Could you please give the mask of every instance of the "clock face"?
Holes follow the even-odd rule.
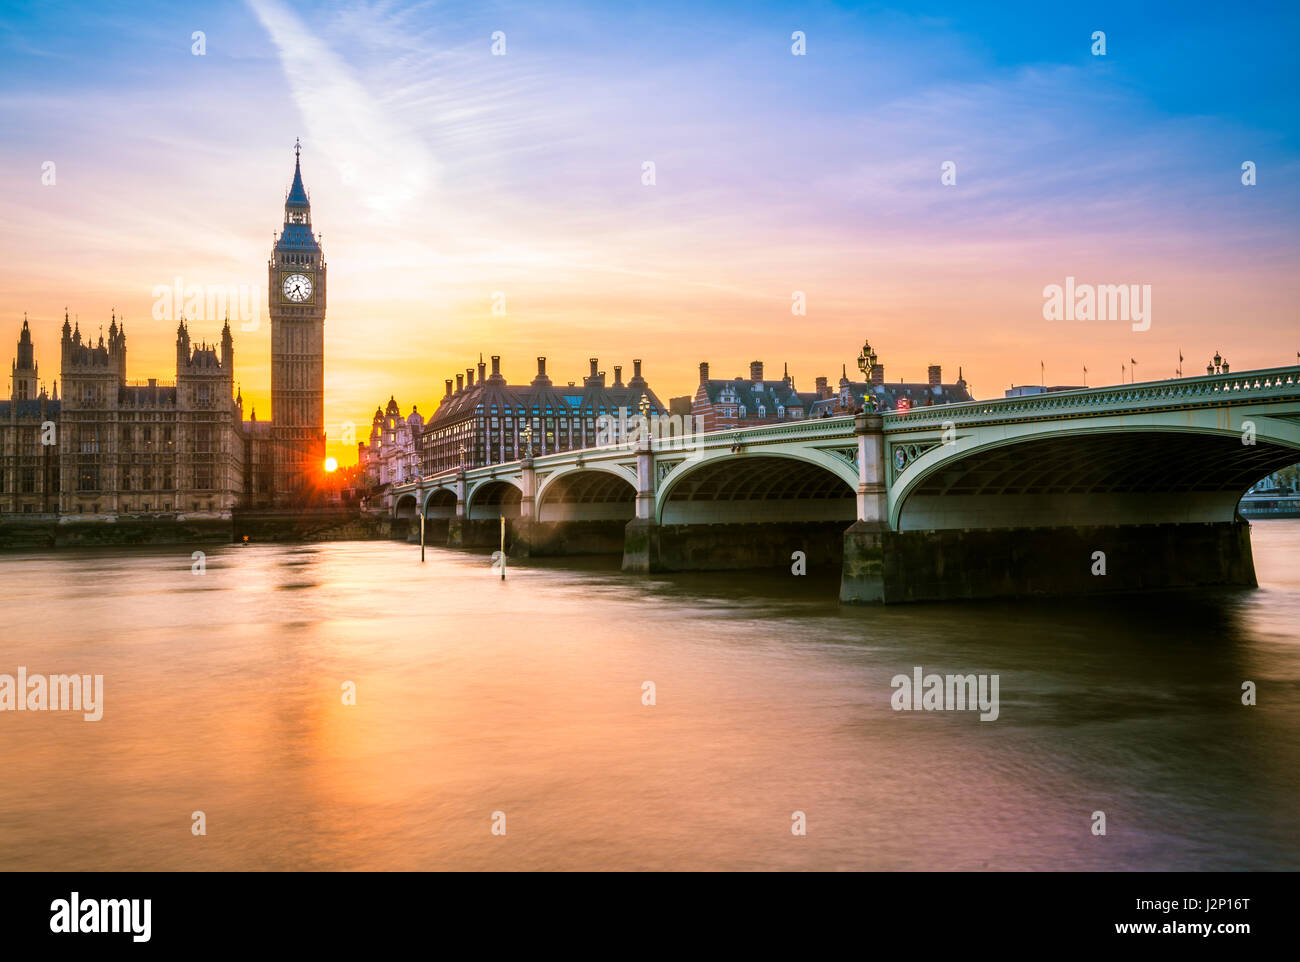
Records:
[[[304,302],[312,295],[312,281],[308,276],[300,273],[294,273],[285,277],[282,284],[282,290],[286,299],[295,302]]]

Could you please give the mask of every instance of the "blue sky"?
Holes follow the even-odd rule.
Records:
[[[921,377],[927,363],[961,364],[979,395],[1038,378],[1038,361],[1065,382],[1084,364],[1118,381],[1120,361],[1138,355],[1152,376],[1167,376],[1179,348],[1197,358],[1221,348],[1241,368],[1295,359],[1298,212],[1296,6],[1133,5],[657,3],[652,4],[328,3],[248,2],[197,5],[146,3],[103,12],[88,4],[4,4],[0,29],[0,336],[29,312],[50,368],[63,306],[98,325],[114,306],[132,320],[132,376],[166,375],[174,325],[150,318],[151,288],[181,275],[198,283],[265,285],[264,265],[291,168],[294,137],[304,140],[303,167],[330,263],[329,419],[361,419],[390,394],[431,407],[445,379],[487,352],[506,355],[506,373],[524,377],[543,353],[558,376],[578,377],[591,353],[625,364],[640,355],[662,396],[688,391],[699,360],[742,373],[752,357],[788,363],[801,381],[838,370],[868,335],[899,376]],[[1045,326],[1041,289],[1070,275],[1100,283],[1152,283],[1156,322],[1139,338],[1124,325]],[[266,326],[238,336],[237,361],[247,396],[268,391]],[[807,318],[789,313],[792,290],[807,292]],[[939,165],[957,163],[956,187],[940,186]],[[38,180],[45,160],[59,164],[53,190]],[[807,56],[791,56],[792,31],[805,31]],[[1093,30],[1106,31],[1106,57],[1091,55]],[[1240,184],[1244,160],[1257,164],[1257,186]],[[490,55],[495,30],[506,32],[507,56]],[[495,291],[509,295],[507,316],[490,313]],[[643,161],[657,164],[653,190],[640,181]],[[192,55],[192,31],[205,32],[206,55]]]

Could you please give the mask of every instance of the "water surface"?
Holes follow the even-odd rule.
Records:
[[[1261,588],[1093,600],[840,608],[834,573],[623,577],[615,560],[516,563],[503,583],[484,555],[432,549],[421,566],[418,546],[373,542],[206,548],[206,573],[193,575],[190,548],[85,550],[0,556],[5,612],[0,671],[103,673],[106,711],[95,724],[69,712],[0,712],[0,869],[1300,869],[1300,521],[1257,521],[1252,533]],[[890,679],[919,665],[927,671],[1000,675],[1000,718],[982,723],[975,712],[892,712]],[[1258,684],[1258,706],[1241,706],[1242,681]],[[1090,834],[1092,812],[1106,812],[1107,836]],[[791,835],[792,812],[806,813],[807,836]],[[207,836],[191,834],[192,812],[205,812]],[[506,835],[492,835],[493,812],[505,812]],[[656,705],[642,705],[643,682],[655,683]],[[343,705],[343,683],[356,684],[357,705]]]

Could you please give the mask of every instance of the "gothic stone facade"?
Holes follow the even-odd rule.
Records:
[[[12,369],[10,399],[0,403],[0,514],[77,516],[91,518],[161,514],[188,517],[228,517],[235,506],[293,506],[303,502],[323,468],[325,436],[323,414],[323,325],[325,309],[325,263],[318,239],[311,234],[309,202],[297,160],[292,185],[286,199],[284,229],[276,240],[269,265],[273,421],[243,420],[243,398],[234,391],[232,334],[227,320],[218,345],[194,344],[184,318],[177,328],[175,381],[128,382],[126,328],[112,315],[107,336],[93,343],[65,315],[61,344],[62,400],[57,381],[50,395],[39,384],[28,321],[24,320]]]

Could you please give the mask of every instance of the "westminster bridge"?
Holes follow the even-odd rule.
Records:
[[[496,547],[505,517],[507,549],[513,557],[621,552],[626,572],[830,566],[840,568],[842,601],[869,602],[1140,590],[1201,585],[1255,585],[1248,524],[1236,511],[1241,495],[1258,479],[1300,459],[1300,366],[820,419],[682,436],[642,436],[631,442],[431,475],[393,488],[394,516],[423,520],[428,540],[454,547]]]

